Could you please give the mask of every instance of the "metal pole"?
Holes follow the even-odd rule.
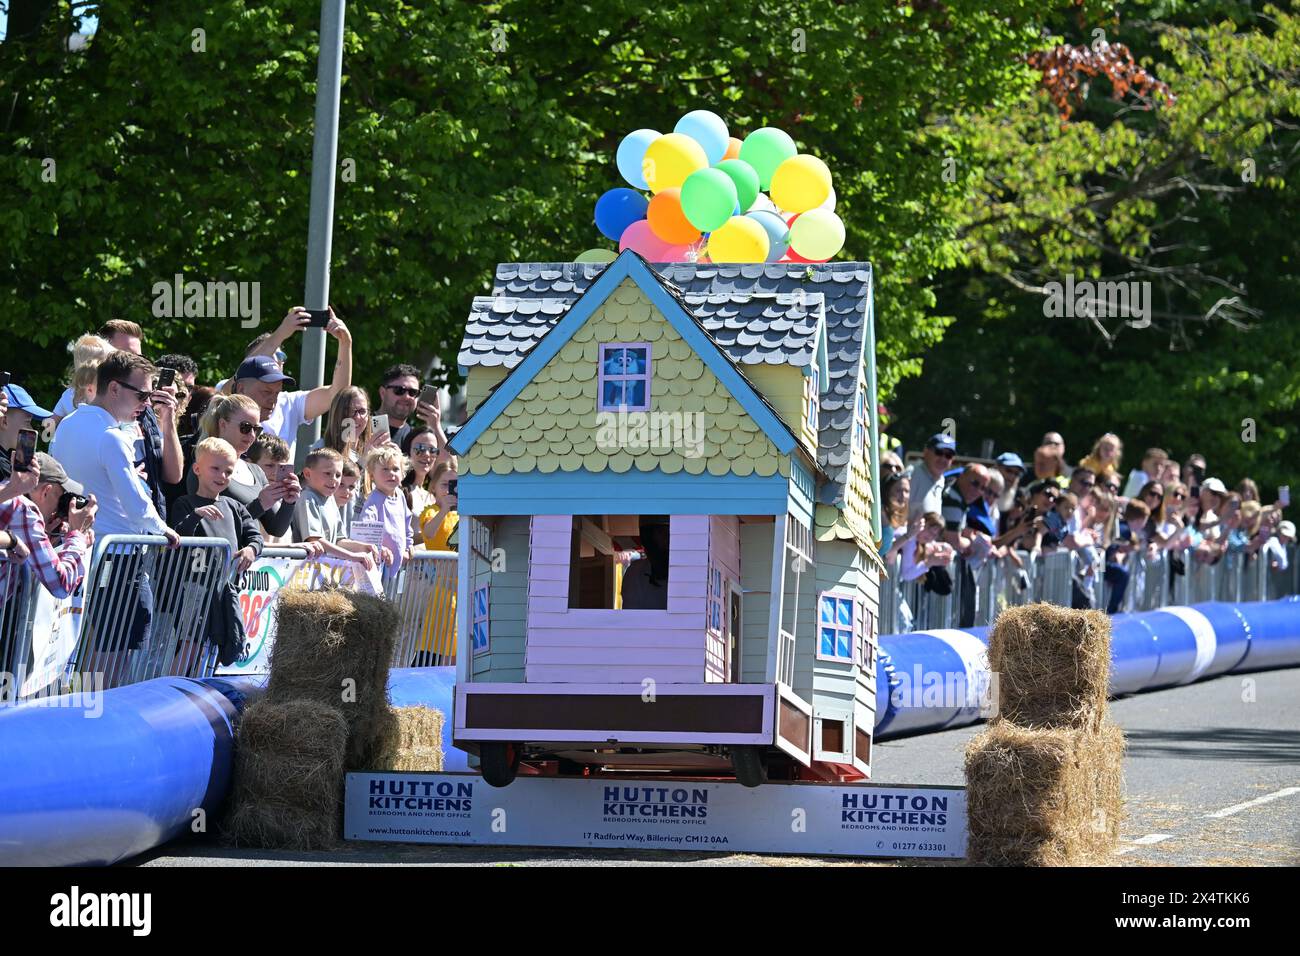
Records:
[[[304,303],[308,309],[320,310],[328,307],[338,130],[345,0],[322,0],[310,203],[306,277]],[[310,390],[323,385],[326,345],[324,330],[312,328],[303,331],[302,360],[298,380],[302,389]],[[297,463],[301,465],[311,444],[320,436],[320,421],[317,419],[300,427],[296,451]]]

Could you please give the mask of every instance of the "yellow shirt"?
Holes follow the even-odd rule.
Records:
[[[432,520],[438,512],[437,504],[430,504],[423,512],[420,517],[420,526],[425,545],[429,550],[442,551],[451,550],[449,543],[458,526],[458,513],[454,511],[448,512],[443,519],[440,526],[435,528]]]

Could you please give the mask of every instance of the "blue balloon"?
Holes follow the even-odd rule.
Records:
[[[643,174],[643,164],[645,153],[650,144],[662,135],[654,129],[643,128],[628,134],[621,142],[616,153],[616,165],[621,176],[633,187],[644,190],[649,188]]]
[[[776,262],[784,256],[788,248],[789,226],[778,214],[766,210],[750,211],[746,216],[758,222],[768,234],[769,240],[769,250],[766,262]]]
[[[624,187],[609,189],[597,201],[595,208],[595,222],[601,233],[611,240],[618,241],[628,226],[637,221],[646,218],[648,206],[646,197],[632,189]]]
[[[701,145],[711,166],[721,161],[726,153],[729,141],[729,132],[725,123],[718,115],[706,110],[695,110],[683,116],[675,126],[674,132],[685,135],[693,139]]]

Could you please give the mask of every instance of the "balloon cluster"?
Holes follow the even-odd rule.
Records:
[[[597,200],[594,221],[602,234],[654,262],[709,261],[718,263],[825,262],[841,251],[846,228],[834,210],[836,199],[828,166],[814,155],[799,153],[793,139],[779,128],[763,127],[752,132],[742,140],[731,136],[723,119],[708,110],[694,110],[681,118],[671,133],[637,129],[622,140],[616,154],[617,170],[630,186],[610,189]],[[613,261],[613,252],[595,248],[579,256],[577,261]]]

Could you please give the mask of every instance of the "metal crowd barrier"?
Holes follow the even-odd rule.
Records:
[[[26,563],[10,565],[7,590],[0,605],[0,705],[16,703],[30,670],[32,623],[37,592],[41,585]]]
[[[222,539],[184,537],[177,548],[168,548],[162,535],[110,535],[97,543],[85,584],[80,642],[70,668],[68,685],[75,690],[88,679],[102,680],[104,689],[169,675],[191,677],[211,676],[217,651],[205,640],[205,629],[217,587],[226,583],[231,555],[230,544]]]
[[[1113,586],[1105,580],[1105,563],[1095,566],[1091,577],[1085,576],[1086,560],[1073,550],[1059,549],[1032,559],[1026,552],[1018,552],[1025,573],[1009,558],[989,559],[971,570],[969,579],[963,572],[964,558],[957,558],[946,567],[954,583],[951,595],[942,596],[924,589],[924,578],[900,582],[901,555],[888,562],[882,586],[879,625],[882,634],[967,626],[991,626],[998,613],[1006,607],[1041,601],[1069,607],[1074,603],[1077,586],[1096,609],[1108,609]],[[1126,613],[1153,610],[1168,606],[1213,602],[1258,602],[1300,593],[1300,546],[1289,545],[1287,570],[1272,571],[1267,560],[1258,555],[1228,554],[1212,565],[1196,560],[1192,551],[1162,552],[1149,559],[1143,551],[1130,554],[1123,564],[1130,576],[1117,612]],[[962,622],[963,590],[974,584],[975,598],[964,597],[970,620]]]
[[[458,576],[458,557],[455,552],[417,550],[412,553],[412,559],[403,563],[400,573],[385,580],[385,594],[396,604],[400,617],[399,639],[394,652],[393,666],[398,667],[450,665],[454,663],[456,647],[456,607]]]

